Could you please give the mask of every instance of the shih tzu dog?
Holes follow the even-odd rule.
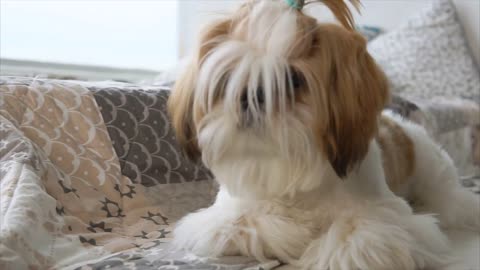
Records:
[[[244,255],[254,257],[259,260],[276,259],[301,269],[338,270],[388,270],[437,269],[449,259],[448,240],[439,227],[480,229],[480,199],[461,187],[452,161],[429,137],[424,129],[391,113],[382,111],[389,97],[387,79],[367,51],[365,39],[355,31],[351,12],[343,0],[310,1],[321,2],[331,10],[340,24],[319,23],[301,11],[302,0],[249,0],[230,16],[211,25],[203,31],[193,58],[178,80],[169,102],[169,109],[179,142],[190,158],[201,158],[214,175],[220,187],[215,203],[210,207],[188,215],[179,222],[174,232],[174,244],[201,256]],[[355,7],[359,5],[358,0],[351,0]]]

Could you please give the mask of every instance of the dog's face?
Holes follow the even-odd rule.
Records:
[[[274,196],[300,190],[308,190],[319,184],[322,174],[333,171],[340,177],[344,177],[366,154],[370,142],[376,131],[378,116],[388,97],[387,84],[385,77],[367,52],[365,39],[353,30],[352,16],[343,0],[323,0],[343,25],[320,24],[314,19],[290,7],[282,0],[248,1],[230,17],[215,23],[205,29],[189,66],[178,80],[169,102],[169,107],[178,141],[190,157],[201,157],[215,175],[218,181],[226,186],[232,193],[253,192],[258,196]],[[309,174],[313,172],[317,175],[314,180]]]

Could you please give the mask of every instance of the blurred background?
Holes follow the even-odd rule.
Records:
[[[169,76],[174,73],[179,62],[188,52],[195,40],[199,27],[208,21],[233,9],[243,1],[237,0],[62,0],[0,0],[0,75],[42,76],[52,78],[95,80],[111,79],[121,81],[148,82],[160,76]],[[386,31],[394,29],[409,17],[437,0],[363,0],[362,14],[355,14],[358,24],[374,26]],[[480,62],[480,0],[453,0],[477,62]],[[307,10],[318,18],[332,19],[328,11],[320,5],[313,5]]]
[[[65,78],[74,77],[93,80],[111,79],[124,80],[137,80],[150,77],[175,64],[178,58],[178,1],[172,0],[150,1],[135,1],[127,0],[117,1],[69,0],[65,1],[53,0],[1,0],[0,49],[2,75],[8,74],[21,75],[47,74]]]

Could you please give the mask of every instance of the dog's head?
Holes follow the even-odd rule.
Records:
[[[214,23],[204,29],[190,64],[178,80],[168,103],[178,141],[191,159],[200,156],[220,181],[244,181],[254,178],[250,184],[269,189],[274,185],[295,186],[301,189],[309,189],[301,179],[305,174],[322,164],[322,170],[330,168],[340,177],[344,177],[364,157],[377,128],[377,119],[388,98],[387,80],[367,51],[365,39],[355,31],[352,16],[346,4],[341,0],[326,0],[320,1],[328,7],[342,25],[319,23],[313,18],[287,5],[285,0],[255,0],[247,2],[229,17]],[[290,182],[278,183],[273,178],[288,178]],[[238,180],[219,179],[227,176]],[[271,178],[272,183],[262,179]],[[358,4],[357,0],[350,0],[354,4]]]

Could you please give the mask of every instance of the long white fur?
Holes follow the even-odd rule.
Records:
[[[381,270],[407,270],[428,267],[435,269],[447,263],[449,251],[448,241],[438,226],[437,216],[444,226],[480,229],[480,206],[479,199],[463,190],[458,183],[455,169],[450,159],[428,136],[422,128],[391,114],[384,114],[402,127],[415,144],[416,168],[409,188],[422,203],[423,214],[414,214],[405,200],[392,193],[386,183],[382,163],[381,151],[375,139],[371,142],[368,153],[357,169],[341,181],[316,146],[311,128],[312,108],[297,104],[290,110],[286,109],[286,70],[288,66],[285,55],[295,38],[296,15],[280,0],[265,0],[255,5],[249,16],[248,41],[226,40],[205,57],[195,92],[195,102],[201,106],[206,114],[197,127],[198,140],[204,162],[212,171],[221,187],[214,204],[210,207],[188,215],[176,225],[174,242],[176,246],[204,256],[237,255],[249,255],[261,260],[275,258],[295,265],[301,269],[349,270],[356,269]],[[238,124],[241,117],[239,107],[240,96],[245,86],[252,97],[261,81],[265,94],[265,112],[261,111],[255,99],[249,98],[248,102],[257,128],[239,130]],[[213,100],[219,91],[225,91],[221,106],[213,106]],[[224,87],[218,87],[225,75],[230,78]],[[274,104],[283,104],[280,112],[274,113]]]

